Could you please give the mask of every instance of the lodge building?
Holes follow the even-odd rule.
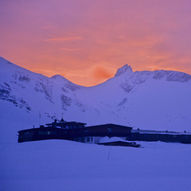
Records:
[[[39,128],[34,128],[23,130],[18,131],[18,143],[29,141],[45,140],[52,139],[61,139],[77,141],[81,142],[96,143],[98,144],[101,138],[106,137],[119,137],[126,141],[155,141],[170,142],[187,143],[191,144],[191,134],[185,132],[183,133],[174,132],[166,131],[153,131],[134,129],[131,127],[114,124],[106,124],[91,126],[86,126],[86,123],[82,123],[73,121],[71,122],[67,122],[62,119],[59,121],[56,120],[52,123],[46,124],[46,126],[41,125]]]

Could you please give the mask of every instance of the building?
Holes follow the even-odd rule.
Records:
[[[83,142],[89,142],[96,143],[99,139],[101,137],[106,137],[104,136],[112,137],[116,136],[125,138],[127,135],[131,133],[132,128],[130,127],[123,126],[114,124],[108,124],[93,126],[88,126],[87,128],[85,123],[75,122],[67,122],[63,120],[59,121],[55,120],[53,123],[47,124],[44,126],[41,125],[39,128],[35,128],[18,131],[18,142],[22,142],[39,140],[54,139],[60,139],[73,140]]]
[[[136,129],[138,130],[132,130],[131,134],[129,134],[126,138],[126,140],[133,141],[148,141],[152,142],[153,141],[170,142],[175,142],[180,143],[191,144],[191,134],[186,132],[182,132],[164,131],[160,131],[146,130],[142,130]]]
[[[67,122],[62,119],[59,121],[56,120],[52,123],[46,124],[46,126],[41,125],[39,128],[34,128],[30,129],[22,130],[18,132],[18,142],[35,141],[39,140],[56,139],[61,139],[77,141],[82,142],[94,143],[98,144],[101,138],[106,137],[119,137],[127,141],[151,141],[174,142],[191,144],[191,134],[186,132],[182,133],[165,131],[156,131],[142,130],[138,129],[136,130],[131,127],[114,124],[105,124],[93,126],[86,126],[86,123],[77,122],[73,121],[71,122]]]

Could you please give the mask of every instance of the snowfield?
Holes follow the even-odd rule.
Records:
[[[140,142],[144,148],[116,147],[101,146],[92,144],[86,144],[69,141],[50,140],[52,141],[46,141],[32,142],[17,144],[3,144],[0,148],[1,157],[0,172],[0,190],[5,191],[43,191],[41,190],[50,191],[56,190],[73,191],[82,191],[87,190],[95,191],[99,190],[101,191],[110,190],[114,191],[118,190],[145,191],[187,191],[191,190],[191,164],[190,159],[191,145],[163,143],[158,142],[148,143]]]

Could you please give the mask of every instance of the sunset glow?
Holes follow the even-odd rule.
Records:
[[[17,0],[2,0],[0,3],[0,40],[1,44],[0,49],[0,55],[16,64],[35,72],[41,73],[48,76],[60,74],[75,83],[87,86],[98,84],[113,76],[118,68],[126,64],[132,65],[133,70],[154,70],[159,69],[178,70],[191,74],[191,0],[185,0],[94,0],[35,0],[31,1]]]

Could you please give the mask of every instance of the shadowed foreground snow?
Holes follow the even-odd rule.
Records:
[[[191,145],[164,143],[157,142],[149,143],[140,142],[144,148],[114,147],[110,147],[59,140],[51,140],[49,141],[44,141],[24,143],[4,143],[0,145],[0,155],[1,160],[0,167],[0,190],[5,191],[38,191],[43,190],[48,191],[52,190],[73,191],[89,190],[93,191],[102,190],[123,190],[138,191],[136,190],[147,191],[151,190],[154,191],[186,191],[191,190],[191,163],[190,159]]]

